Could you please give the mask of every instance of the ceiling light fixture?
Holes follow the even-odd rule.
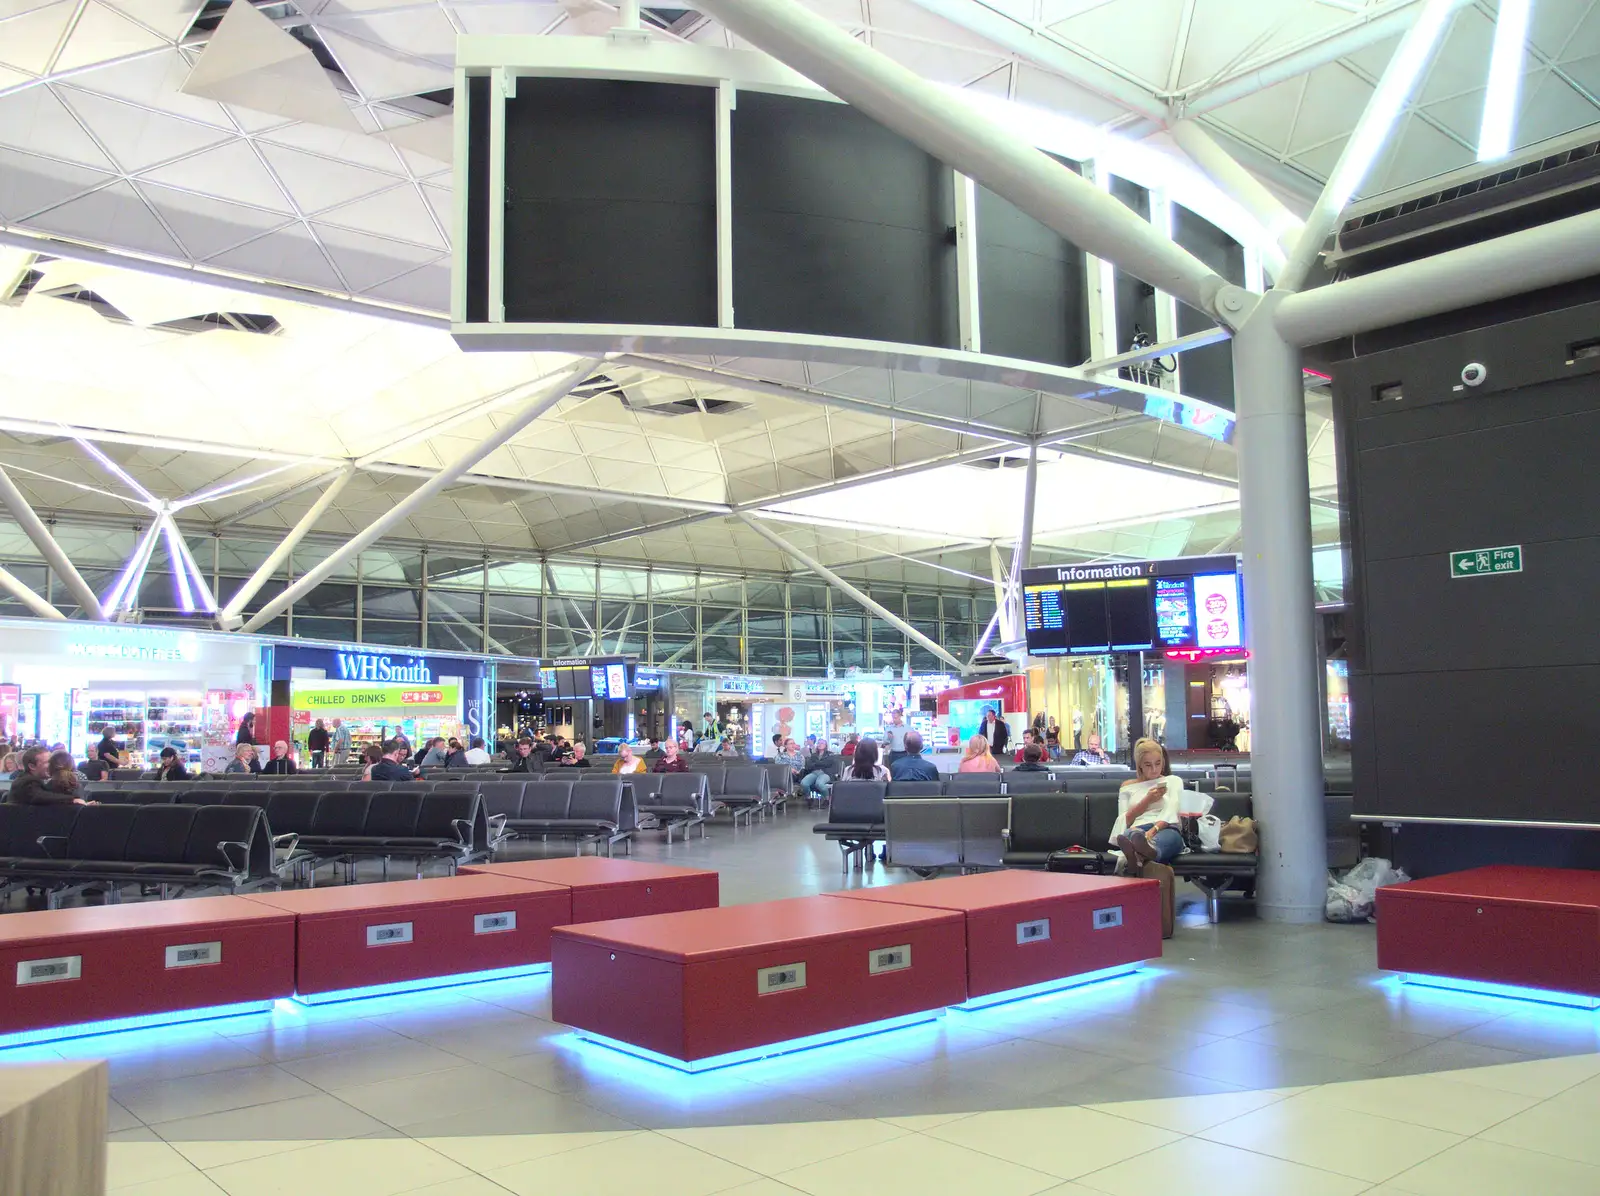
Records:
[[[1496,24],[1477,150],[1477,160],[1483,163],[1509,155],[1513,145],[1526,36],[1533,0],[1501,0]]]

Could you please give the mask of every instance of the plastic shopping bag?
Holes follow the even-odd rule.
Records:
[[[1216,852],[1220,850],[1222,828],[1224,824],[1221,819],[1214,815],[1206,814],[1198,818],[1198,830],[1201,849],[1208,852]]]

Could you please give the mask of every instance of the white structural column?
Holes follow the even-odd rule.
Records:
[[[8,570],[0,567],[0,586],[29,608],[34,615],[48,619],[64,620],[65,616],[58,610]]]
[[[91,619],[102,621],[107,617],[97,597],[67,557],[48,529],[4,470],[0,468],[0,498],[74,599]]]
[[[1038,470],[1038,444],[1030,444],[1024,479],[1024,488],[1021,529],[1014,561],[1014,588],[1020,587],[1022,571],[1029,568],[1035,519]],[[1020,589],[1016,589],[1017,594],[1020,602]]]
[[[430,478],[263,606],[241,629],[247,632],[255,631],[275,617],[297,599],[316,587],[347,560],[377,540],[392,527],[453,483],[475,465],[555,406],[598,367],[600,359],[586,358],[550,382],[549,386],[516,410],[501,427]]]
[[[1272,239],[1277,249],[1277,258],[1265,261],[1268,270],[1275,278],[1304,228],[1304,223],[1296,216],[1253,175],[1241,165],[1195,120],[1183,120],[1170,125],[1169,132],[1176,143],[1206,175],[1256,219]]]
[[[781,552],[816,573],[872,614],[885,620],[929,651],[959,671],[964,671],[965,664],[901,617],[873,600],[865,593],[767,527],[762,522],[748,514],[740,513],[738,518],[768,541]]]
[[[1286,294],[1277,290],[1264,295],[1233,338],[1245,606],[1250,657],[1252,790],[1255,813],[1263,825],[1256,909],[1265,920],[1312,923],[1323,916],[1326,864],[1321,734],[1324,715],[1319,711],[1304,393],[1299,350],[1280,335],[1273,317]],[[1237,291],[1242,307],[1254,298]]]
[[[698,6],[737,34],[963,174],[969,176],[1090,253],[1113,260],[1121,269],[1202,311],[1217,315],[1214,300],[1224,281],[1199,260],[1164,237],[1111,196],[949,92],[851,37],[847,32],[795,0],[711,0]]]
[[[266,582],[271,579],[303,538],[323,516],[354,474],[354,466],[348,466],[336,474],[320,496],[219,613],[219,622],[224,629],[233,630],[242,623],[241,612]]]

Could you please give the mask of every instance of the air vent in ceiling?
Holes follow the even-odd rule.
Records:
[[[965,467],[978,470],[993,471],[1026,467],[1027,459],[1025,455],[1013,456],[1003,454],[995,457],[962,463]]]
[[[226,312],[209,312],[152,324],[152,328],[175,333],[195,334],[218,330],[232,331],[255,335],[276,335],[282,327],[273,316],[256,313]],[[107,320],[115,323],[132,324],[132,319],[93,290],[74,285],[37,289],[38,271],[31,271],[24,281],[27,291],[20,285],[11,302],[18,302],[26,293],[34,291],[43,297],[86,306]]]
[[[1479,165],[1447,175],[1404,193],[1354,207],[1341,226],[1327,264],[1347,276],[1355,276],[1600,208],[1600,143],[1588,132],[1549,144],[1508,163]]]
[[[86,306],[108,320],[121,323],[130,323],[128,317],[117,308],[92,290],[74,285],[61,286],[36,290],[39,295],[50,298]]]
[[[32,292],[44,276],[41,270],[31,268],[25,271],[10,294],[5,297],[5,302],[12,305],[18,305]]]
[[[188,42],[192,43],[205,40],[221,23],[233,0],[205,0],[190,26]],[[276,0],[270,3],[256,3],[255,7],[264,15],[273,20],[301,16],[298,8],[287,0]]]
[[[682,36],[706,19],[704,14],[692,9],[680,8],[644,7],[639,11],[642,21],[671,33]]]

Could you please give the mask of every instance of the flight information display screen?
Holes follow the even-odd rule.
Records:
[[[1030,569],[1024,574],[1022,587],[1024,631],[1030,655],[1098,654],[1166,648],[1242,649],[1244,642],[1241,591],[1235,558],[1224,557]]]

